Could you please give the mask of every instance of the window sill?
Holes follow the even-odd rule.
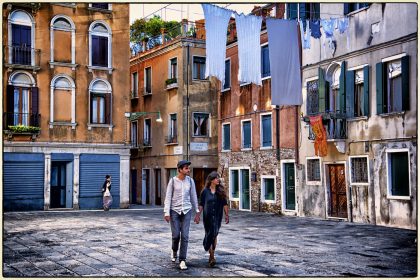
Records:
[[[165,146],[174,146],[180,144],[177,142],[173,143],[165,143]]]
[[[110,132],[111,131],[112,131],[114,126],[109,124],[96,124],[88,123],[87,126],[88,126],[88,130],[92,130],[92,128],[108,128]]]
[[[74,8],[72,9],[76,8],[76,4],[74,3],[68,4],[70,3],[52,3],[50,4],[64,7]]]
[[[177,83],[173,83],[173,84],[166,85],[166,90],[174,89],[178,88],[178,84]]]
[[[343,16],[352,16],[362,11],[367,10],[370,6],[366,7],[364,7],[357,10],[351,12],[346,15]]]
[[[262,77],[261,81],[262,79],[262,81],[266,80],[271,79],[271,76],[266,76],[268,77]]]
[[[239,86],[241,87],[251,85],[251,82],[247,83],[241,84]]]
[[[368,118],[367,116],[362,116],[358,117],[348,118],[347,121],[352,122],[356,121],[365,120],[365,121],[369,119]]]
[[[231,90],[230,86],[229,88],[223,89],[222,88],[221,93],[227,92]]]
[[[196,138],[209,138],[209,136],[207,135],[194,135],[191,137]]]
[[[270,146],[266,147],[260,147],[260,150],[270,150],[274,148],[273,146]]]
[[[193,84],[194,83],[209,82],[211,82],[207,79],[192,79]]]
[[[49,62],[50,66],[51,69],[55,67],[56,66],[72,68],[73,71],[77,69],[75,68],[79,65],[77,64],[61,62],[57,62],[51,61]]]
[[[139,96],[137,95],[135,96],[131,96],[131,100],[138,100],[139,98]]]
[[[395,112],[387,113],[379,114],[380,117],[390,117],[403,116],[405,113],[405,111],[401,111],[403,112]]]
[[[270,204],[274,204],[277,202],[274,200],[263,200],[260,202]]]
[[[143,96],[148,96],[153,94],[150,92],[143,92]]]
[[[78,123],[66,122],[49,122],[49,128],[53,128],[55,126],[72,126],[73,131],[76,128],[77,124]]]
[[[387,195],[387,199],[392,200],[411,200],[412,198],[411,194],[410,196],[395,196]]]
[[[322,185],[322,182],[320,181],[306,181],[306,184],[309,185],[315,186],[316,185],[320,185],[318,186]]]
[[[229,200],[231,201],[235,201],[239,202],[239,198],[230,198]]]
[[[241,151],[252,151],[252,148],[241,148]]]
[[[231,150],[221,150],[222,153],[227,153],[231,152]]]
[[[111,67],[94,66],[88,66],[86,67],[90,70],[88,71],[91,72],[94,70],[104,71],[108,71],[109,74],[112,74],[112,71],[115,70]]]
[[[353,186],[368,186],[371,185],[367,182],[363,182],[359,183],[355,182],[351,182],[350,185]]]

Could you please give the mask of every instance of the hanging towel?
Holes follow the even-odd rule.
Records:
[[[269,54],[271,77],[271,83],[272,105],[302,105],[301,75],[300,70],[301,68],[298,41],[298,31],[296,21],[266,18],[269,47]]]
[[[335,30],[336,19],[331,19],[327,20],[322,19],[321,22],[322,27],[324,31],[326,38],[332,38],[333,36],[334,28]]]
[[[239,63],[238,78],[239,82],[244,83],[250,82],[258,85],[262,85],[261,74],[261,57],[260,34],[262,21],[261,17],[250,15],[246,16],[242,14],[240,15],[236,14],[235,17],[237,30],[238,44],[238,51]]]
[[[232,14],[231,11],[209,4],[202,4],[205,17],[206,45],[206,64],[205,77],[214,76],[220,80],[222,85],[224,84],[225,76],[226,43],[227,38],[226,34],[229,20]]]
[[[304,29],[305,25],[304,25],[302,20],[300,20],[300,25],[299,23],[301,36],[302,47],[305,49],[310,49],[311,45],[310,43],[311,29],[310,31],[308,20],[306,20],[306,32],[304,32]]]
[[[318,20],[312,21],[312,19],[309,23],[309,25],[311,32],[311,36],[317,39],[319,39],[321,36],[322,35],[320,29],[320,21]]]
[[[343,34],[348,28],[349,24],[349,20],[346,16],[345,18],[342,18],[338,19],[338,27],[340,34]]]

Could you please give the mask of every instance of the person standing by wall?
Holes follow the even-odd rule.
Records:
[[[104,183],[103,184],[102,188],[103,204],[104,211],[109,211],[110,208],[112,204],[112,196],[110,192],[111,188],[111,177],[110,175],[106,175],[105,178],[106,178]]]
[[[170,221],[172,236],[172,251],[171,258],[172,262],[176,262],[178,249],[179,249],[179,266],[181,270],[187,269],[186,260],[189,235],[189,230],[192,213],[193,212],[195,213],[194,221],[199,224],[200,214],[198,207],[198,203],[196,189],[194,181],[189,175],[191,162],[184,160],[182,160],[177,163],[178,175],[170,179],[167,188],[164,206],[164,220],[169,223]],[[195,211],[191,211],[190,211],[193,207]],[[179,247],[179,240],[181,243]]]
[[[205,186],[200,195],[200,201],[199,205],[200,213],[203,212],[203,222],[205,230],[205,234],[203,244],[205,251],[209,251],[209,266],[212,267],[216,264],[216,260],[214,256],[217,242],[217,238],[221,224],[224,211],[226,224],[229,224],[229,217],[228,213],[229,209],[227,203],[226,194],[224,188],[221,183],[219,175],[216,171],[212,171],[207,177]]]

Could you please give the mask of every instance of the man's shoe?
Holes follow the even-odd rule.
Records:
[[[172,250],[171,257],[171,261],[174,262],[176,261],[177,257],[177,252],[173,251]]]
[[[181,261],[179,266],[181,270],[185,270],[189,268],[186,266],[186,262],[185,261]]]

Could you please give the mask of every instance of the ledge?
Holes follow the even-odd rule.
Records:
[[[28,140],[34,141],[40,134],[40,131],[36,132],[14,132],[10,130],[5,130],[3,131],[6,136],[7,136],[7,140],[11,142],[14,137],[15,136],[28,137]],[[29,138],[30,136],[30,140]]]
[[[165,143],[165,147],[166,146],[178,145],[180,143],[177,142],[175,143]]]
[[[170,84],[166,86],[166,90],[174,89],[178,88],[178,84],[176,83],[172,83],[174,84]]]
[[[113,72],[114,68],[110,67],[93,66],[86,66],[89,70],[89,72],[92,72],[92,70],[107,71],[108,71],[109,74],[112,74],[112,70]]]
[[[405,113],[405,111],[401,111],[403,112],[398,112],[384,113],[378,115],[381,117],[394,117],[403,116]]]
[[[88,10],[98,12],[110,14],[112,14],[112,10],[107,9],[103,9],[94,7],[88,7]]]
[[[19,64],[15,64],[5,63],[4,65],[9,71],[13,71],[11,70],[16,68],[20,69],[24,69],[31,70],[34,72],[35,72],[41,69],[41,67],[39,66],[25,65]]]
[[[89,123],[87,124],[88,130],[91,130],[93,128],[107,128],[112,132],[114,125],[110,124],[93,124]]]
[[[49,122],[49,127],[52,128],[54,127],[52,126],[72,126],[72,129],[75,129],[77,125],[77,123],[67,122]]]
[[[55,68],[53,67],[58,66],[72,68],[72,70],[75,70],[78,65],[78,64],[69,63],[63,62],[58,62],[50,61],[49,64],[50,64],[50,68]]]

